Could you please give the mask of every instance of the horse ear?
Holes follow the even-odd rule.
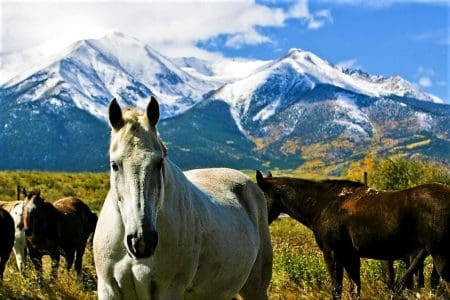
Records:
[[[273,177],[271,171],[268,171],[267,176],[268,177],[270,178]]]
[[[109,110],[108,108],[109,115],[109,119],[110,125],[113,129],[118,130],[119,130],[123,127],[124,123],[122,112],[120,106],[115,98],[113,98],[113,99],[109,105]]]
[[[23,188],[22,193],[25,198],[29,195],[28,194],[25,188]]]
[[[39,198],[40,196],[41,191],[39,187],[37,190],[36,188],[36,194]]]
[[[146,109],[146,114],[149,121],[149,124],[155,127],[160,117],[159,104],[155,97],[154,98],[152,95],[151,100]]]
[[[258,170],[256,172],[256,179],[258,184],[262,184],[264,180],[262,173]]]

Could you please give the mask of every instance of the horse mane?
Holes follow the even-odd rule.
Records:
[[[314,180],[300,178],[290,177],[267,177],[263,180],[274,183],[291,183],[296,186],[319,186],[325,189],[330,192],[338,192],[345,188],[353,190],[363,187],[366,185],[360,182],[343,179],[344,180],[336,179]]]
[[[356,189],[363,187],[366,187],[366,185],[360,182],[348,180],[344,179],[345,180],[333,179],[326,179],[328,180],[317,181],[327,187],[329,187],[329,191],[337,192],[341,191],[344,188],[349,189],[353,191]]]

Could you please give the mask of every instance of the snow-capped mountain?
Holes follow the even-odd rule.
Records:
[[[3,155],[0,159],[0,169],[102,170],[108,168],[107,151],[109,131],[105,118],[108,102],[116,96],[122,104],[144,108],[152,94],[156,96],[161,105],[162,118],[160,132],[176,162],[185,168],[228,165],[237,168],[259,168],[263,165],[284,168],[294,168],[319,160],[325,165],[340,165],[329,172],[338,175],[347,160],[361,159],[361,155],[373,148],[382,155],[418,153],[450,162],[450,130],[450,106],[439,103],[441,99],[423,92],[399,76],[387,77],[370,75],[358,70],[344,70],[307,51],[293,49],[285,56],[273,61],[255,61],[239,59],[224,59],[217,61],[209,61],[196,58],[168,58],[138,40],[119,33],[113,33],[98,39],[83,40],[61,49],[49,51],[46,45],[21,53],[2,57],[5,68],[0,77],[0,147]]]
[[[183,112],[202,99],[203,94],[218,86],[212,82],[201,80],[185,72],[165,57],[149,46],[133,38],[127,37],[119,33],[112,33],[100,39],[94,40],[83,40],[75,43],[58,54],[53,54],[47,63],[40,63],[38,70],[31,69],[8,80],[3,86],[9,93],[13,93],[18,96],[17,102],[28,101],[51,101],[56,105],[61,102],[60,95],[65,95],[72,100],[76,107],[87,111],[93,115],[104,118],[106,111],[106,106],[113,97],[119,97],[130,106],[145,107],[150,95],[156,96],[160,101],[163,108],[163,118],[169,117]],[[28,89],[32,84],[33,90]]]
[[[359,70],[344,70],[320,58],[313,53],[297,49],[291,49],[287,55],[268,64],[262,66],[252,74],[242,79],[224,85],[214,93],[211,97],[223,100],[229,104],[233,115],[241,130],[247,135],[262,138],[271,135],[270,141],[272,142],[290,135],[295,129],[299,122],[303,122],[306,113],[319,103],[322,110],[332,110],[333,114],[327,122],[344,127],[348,135],[355,139],[369,137],[374,134],[374,128],[371,120],[358,103],[363,98],[369,99],[373,103],[376,99],[398,97],[439,103],[443,102],[438,98],[421,91],[412,84],[397,76],[390,77],[372,76]],[[280,115],[285,116],[280,121]]]

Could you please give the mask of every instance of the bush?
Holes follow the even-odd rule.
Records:
[[[374,166],[373,170],[369,174],[369,185],[377,189],[386,190],[399,190],[404,189],[422,184],[436,182],[446,184],[450,184],[450,172],[447,166],[435,162],[414,160],[410,160],[398,157],[394,157],[383,160]]]

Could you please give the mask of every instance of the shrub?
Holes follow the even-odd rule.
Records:
[[[399,190],[422,184],[436,182],[446,184],[450,184],[450,173],[448,167],[444,165],[435,162],[414,160],[406,159],[398,157],[394,157],[383,160],[374,166],[373,170],[369,174],[369,185],[375,188],[385,190]]]

